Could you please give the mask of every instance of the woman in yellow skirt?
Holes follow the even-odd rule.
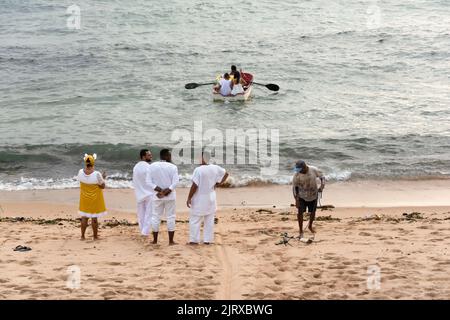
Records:
[[[81,216],[81,240],[85,240],[85,234],[88,224],[88,219],[91,218],[94,240],[98,239],[98,218],[107,214],[103,194],[103,190],[105,187],[105,181],[106,175],[99,172],[94,169],[95,161],[97,157],[96,154],[91,155],[85,154],[84,158],[85,168],[80,170],[78,173],[77,179],[80,183],[80,192],[79,213]]]

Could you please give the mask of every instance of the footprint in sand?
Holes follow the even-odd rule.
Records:
[[[33,266],[37,264],[36,262],[29,260],[25,260],[18,263],[21,265],[26,266]]]
[[[278,292],[282,290],[283,288],[280,286],[266,286],[267,288],[275,292]]]

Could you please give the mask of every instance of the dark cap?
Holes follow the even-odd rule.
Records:
[[[300,160],[298,161],[297,161],[294,168],[294,172],[297,172],[298,173],[302,171],[302,170],[306,165],[305,161],[301,160]]]

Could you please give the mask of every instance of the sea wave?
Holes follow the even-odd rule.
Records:
[[[0,191],[48,190],[74,189],[80,186],[75,176],[64,178],[43,178],[21,177],[15,180],[7,181],[0,180]],[[393,180],[391,179],[410,181],[433,180],[446,180],[450,179],[450,172],[441,172],[437,174],[414,175],[406,176],[381,176],[356,174],[347,170],[325,173],[326,182],[340,182],[370,180]],[[279,174],[275,176],[266,176],[247,174],[236,174],[231,173],[227,181],[226,187],[232,188],[236,188],[252,186],[279,185],[289,185],[292,180],[292,174]],[[112,189],[133,189],[132,176],[128,173],[124,173],[116,172],[108,176],[106,180],[107,188]],[[192,173],[179,173],[180,181],[177,187],[186,188],[191,186]]]
[[[43,178],[21,177],[18,179],[10,181],[0,181],[0,191],[42,190],[53,189],[53,190],[78,188],[79,184],[75,176],[64,178]],[[241,175],[235,175],[231,174],[227,181],[227,186],[233,188],[251,186],[274,185],[287,185],[291,183],[292,175],[286,174],[281,174],[274,176],[265,176],[247,174]],[[131,174],[117,172],[108,176],[106,180],[107,187],[113,189],[132,189],[133,186]],[[347,171],[341,172],[335,172],[325,175],[328,181],[346,181],[351,179],[351,172]],[[191,184],[192,174],[188,173],[182,173],[178,176],[180,177],[179,187],[190,187]]]

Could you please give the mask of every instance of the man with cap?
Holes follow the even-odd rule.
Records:
[[[312,225],[315,218],[315,214],[317,206],[318,197],[318,193],[323,191],[325,184],[325,178],[322,172],[315,167],[307,165],[304,160],[298,160],[294,168],[293,185],[293,194],[296,201],[296,206],[298,209],[299,237],[303,239],[303,214],[307,208],[310,215],[308,228],[314,235],[315,231]],[[319,188],[316,181],[320,178],[320,186]]]

